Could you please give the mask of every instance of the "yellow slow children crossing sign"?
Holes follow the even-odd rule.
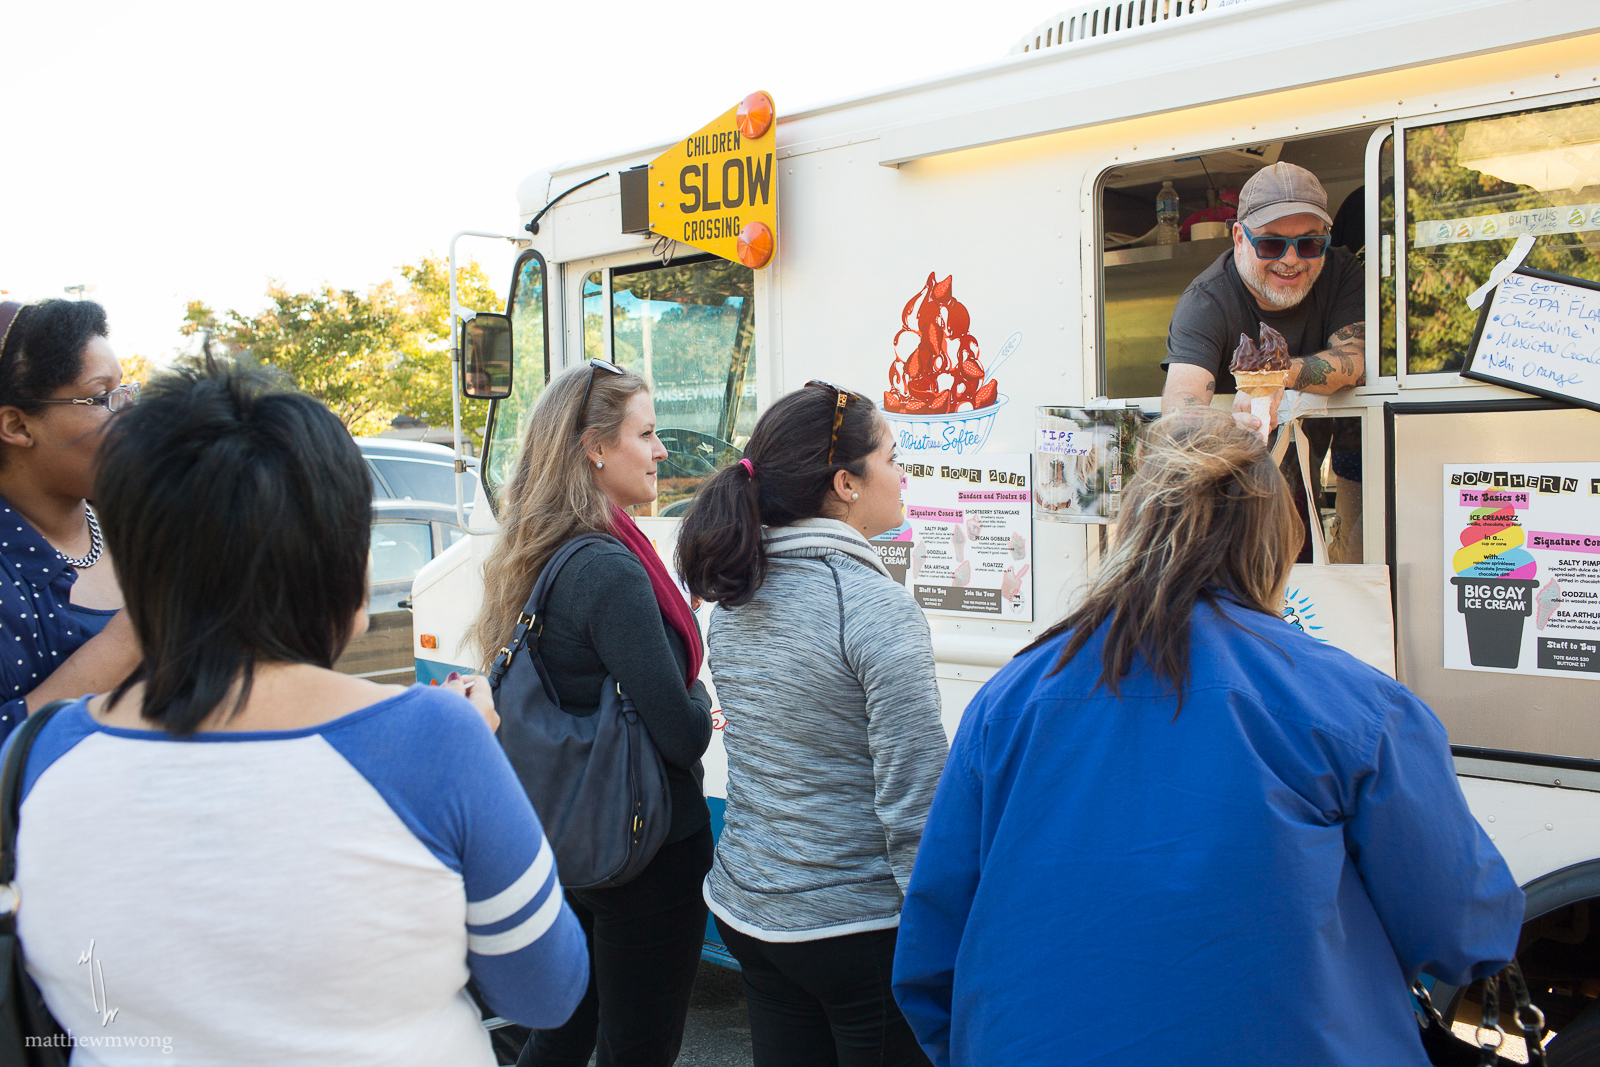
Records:
[[[775,108],[771,95],[759,90],[704,127],[683,139],[649,165],[649,219],[650,231],[758,270],[772,259],[776,241]]]

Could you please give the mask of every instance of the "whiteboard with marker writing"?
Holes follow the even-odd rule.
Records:
[[[1600,410],[1600,284],[1522,267],[1505,278],[1483,306],[1461,376]]]

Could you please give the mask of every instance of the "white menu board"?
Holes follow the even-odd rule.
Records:
[[[982,454],[947,462],[905,462],[905,524],[873,541],[891,575],[904,584],[925,611],[938,614],[1029,622],[1033,621],[1031,456],[1024,454]]]
[[[1600,284],[1521,267],[1504,278],[1483,306],[1461,376],[1600,410]]]

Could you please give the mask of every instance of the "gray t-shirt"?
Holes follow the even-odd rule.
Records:
[[[1237,387],[1229,366],[1241,332],[1259,344],[1259,323],[1266,322],[1285,337],[1290,357],[1304,357],[1327,349],[1329,338],[1340,329],[1365,319],[1363,266],[1347,249],[1330,246],[1323,269],[1303,301],[1287,310],[1262,310],[1237,273],[1232,250],[1227,251],[1190,283],[1178,301],[1169,327],[1166,358],[1161,365],[1165,371],[1173,362],[1201,366],[1215,375],[1217,394],[1235,394]]]

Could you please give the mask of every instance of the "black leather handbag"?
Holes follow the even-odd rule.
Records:
[[[26,969],[16,925],[20,899],[16,885],[16,842],[24,771],[35,737],[52,716],[71,701],[61,700],[43,706],[17,726],[0,775],[0,893],[6,897],[6,913],[0,916],[0,1067],[65,1067],[69,1051],[63,1034]]]
[[[613,887],[631,881],[648,865],[663,842],[672,818],[665,766],[634,705],[609,674],[604,680],[596,713],[580,716],[564,711],[539,654],[540,622],[549,592],[561,568],[579,548],[596,541],[621,543],[607,535],[592,532],[568,540],[545,565],[518,621],[511,642],[497,653],[488,675],[501,721],[498,737],[552,844],[563,886],[582,889]]]

